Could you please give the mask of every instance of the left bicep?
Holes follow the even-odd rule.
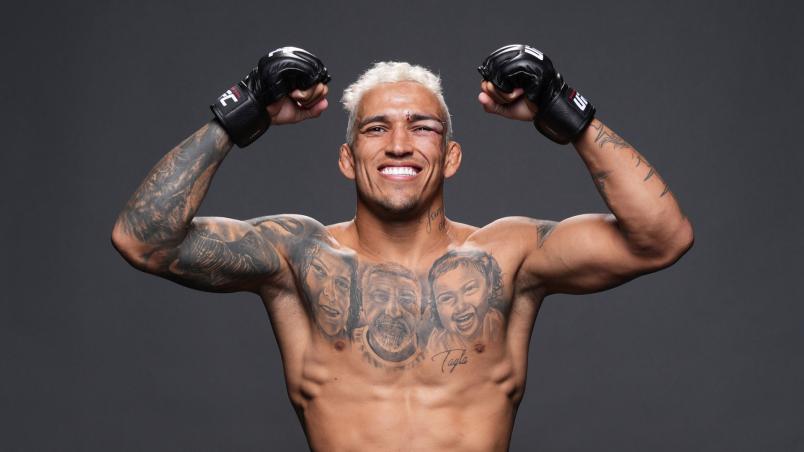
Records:
[[[636,252],[629,244],[617,224],[616,218],[610,214],[586,214],[568,218],[558,223],[546,222],[535,222],[539,236],[538,243],[527,250],[522,270],[540,281],[547,293],[565,293],[578,294],[598,292],[624,283],[638,276],[655,271],[666,265],[659,257]]]

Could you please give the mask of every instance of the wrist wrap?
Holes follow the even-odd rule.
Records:
[[[538,105],[538,111],[534,119],[534,125],[542,134],[558,144],[567,144],[577,139],[593,119],[596,109],[579,93],[564,82],[560,74],[558,73],[546,95],[542,97]]]
[[[233,141],[241,148],[245,147],[253,142],[265,132],[270,125],[270,117],[265,106],[253,95],[244,82],[239,82],[221,95],[215,104],[210,107],[215,117]]]

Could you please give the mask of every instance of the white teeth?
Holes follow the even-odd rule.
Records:
[[[418,173],[416,169],[412,167],[397,167],[389,166],[382,169],[381,172],[388,175],[399,175],[414,176]]]

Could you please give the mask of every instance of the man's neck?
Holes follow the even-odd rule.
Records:
[[[351,227],[360,252],[380,260],[395,262],[403,266],[415,267],[417,263],[431,254],[441,252],[450,242],[450,224],[445,215],[443,197],[438,197],[429,207],[410,217],[390,220],[378,216],[362,203],[358,202],[355,218]]]

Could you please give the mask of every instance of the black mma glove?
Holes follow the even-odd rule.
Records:
[[[260,59],[257,66],[241,81],[224,92],[214,104],[210,106],[216,118],[233,141],[242,148],[253,142],[267,130],[271,122],[270,116],[266,109],[267,106],[279,100],[296,89],[305,90],[318,83],[328,83],[331,79],[322,61],[312,54],[302,49],[294,47],[284,47],[273,51]]]
[[[567,85],[556,71],[550,59],[537,49],[524,45],[508,45],[495,50],[486,58],[478,69],[484,80],[491,82],[497,89],[509,93],[518,87],[523,88],[526,97],[539,108],[533,123],[539,131],[553,141],[560,144],[566,144],[578,138],[594,117],[595,108],[578,92]]]

